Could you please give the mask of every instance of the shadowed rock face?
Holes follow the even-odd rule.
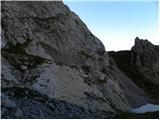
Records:
[[[124,51],[112,52],[108,52],[109,54],[114,60],[120,70],[124,72],[127,77],[136,83],[136,85],[143,89],[144,89],[145,93],[152,99],[158,99],[159,94],[158,90],[159,86],[159,46],[155,45],[154,45],[147,40],[136,38],[135,40],[135,44],[130,51]]]
[[[132,48],[131,50],[132,52],[132,57],[133,55],[132,60],[133,64],[135,64],[138,70],[138,72],[139,72],[144,76],[146,80],[154,84],[158,85],[159,83],[159,47],[158,45],[154,45],[147,40],[141,40],[138,38],[135,39],[135,44]]]
[[[70,11],[68,7],[63,4],[63,2],[54,1],[36,2],[27,2],[23,1],[19,2],[12,2],[2,1],[2,44],[1,48],[2,56],[2,82],[2,118],[111,118],[120,112],[129,110],[130,106],[144,104],[147,99],[143,91],[139,88],[121,71],[118,68],[114,62],[109,56],[100,40],[93,35],[88,29],[85,24],[81,21],[77,15]],[[136,100],[138,96],[141,98],[141,102],[137,101],[131,104],[127,98],[128,98],[132,101]],[[127,90],[133,87],[136,92],[134,93]]]

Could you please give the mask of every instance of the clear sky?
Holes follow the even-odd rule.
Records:
[[[88,27],[94,35],[98,37],[103,43],[105,46],[106,50],[129,50],[134,44],[134,40],[137,36],[140,38],[147,39],[153,43],[155,44],[159,44],[158,37],[158,1],[156,0],[151,1],[151,0],[145,2],[145,0],[141,1],[133,1],[129,2],[129,0],[123,1],[118,0],[112,1],[103,0],[100,1],[96,0],[92,1],[90,0],[86,1],[80,0],[75,1],[73,0],[64,0],[64,3],[69,6],[69,8],[77,14]]]

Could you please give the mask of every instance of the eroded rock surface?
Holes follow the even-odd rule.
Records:
[[[24,1],[18,2],[12,1],[2,1],[1,4],[2,13],[1,15],[2,19],[1,23],[2,27],[2,44],[1,48],[2,56],[2,91],[3,95],[2,100],[2,118],[111,118],[120,112],[129,110],[131,105],[126,97],[129,96],[131,100],[135,100],[137,98],[129,94],[134,92],[128,91],[129,87],[134,87],[135,92],[135,96],[139,94],[141,98],[146,100],[144,92],[140,89],[124,74],[118,68],[105,51],[104,46],[99,39],[94,36],[76,14],[69,10],[69,8],[59,1],[44,1],[38,2]],[[131,83],[128,87],[127,84],[123,84],[124,81]],[[12,104],[8,108],[7,101]],[[135,104],[142,104],[145,102],[138,102]]]
[[[147,40],[139,39],[138,36],[135,40],[135,44],[130,51],[124,51],[112,52],[114,51],[108,52],[109,54],[114,60],[119,69],[140,88],[144,89],[145,92],[147,96],[149,96],[150,99],[157,99],[158,102],[159,92],[159,47],[158,45],[154,45]],[[133,87],[129,87],[133,90],[131,91],[134,91]]]
[[[81,21],[77,15],[70,11],[68,7],[61,2],[27,2],[23,1],[19,2],[9,2],[3,1],[2,4],[2,74],[2,93],[9,99],[14,102],[17,109],[22,111],[22,116],[27,116],[24,118],[39,118],[39,113],[47,111],[54,113],[53,115],[40,116],[40,118],[64,118],[74,118],[72,110],[80,114],[80,108],[91,111],[92,112],[84,112],[82,115],[76,115],[77,118],[107,118],[115,114],[120,111],[125,111],[129,109],[129,105],[123,93],[116,82],[115,82],[107,75],[101,72],[103,66],[108,66],[108,56],[103,45],[88,29],[85,24]],[[58,111],[67,111],[64,113],[57,113],[45,105],[46,104],[39,103],[39,96],[37,99],[37,95],[47,96],[45,102],[49,102],[49,99],[53,100],[53,105],[55,100],[60,101],[64,101],[65,103],[59,101],[59,106],[64,106]],[[21,117],[14,114],[10,114],[10,112],[4,104],[2,111],[3,111],[2,118],[16,118]],[[22,106],[25,100],[25,106]],[[53,109],[58,109],[57,107],[53,107]],[[68,104],[71,107],[67,107]],[[36,110],[40,108],[40,111]]]
[[[138,72],[140,72],[145,78],[145,79],[154,84],[158,85],[159,83],[159,47],[158,45],[154,45],[147,40],[141,40],[138,38],[135,39],[135,44],[132,48],[131,50],[132,52],[132,63],[135,64],[138,70]]]

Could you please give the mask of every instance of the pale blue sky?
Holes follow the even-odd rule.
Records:
[[[106,50],[116,50],[114,51],[121,50],[129,49],[133,46],[135,37],[137,36],[140,38],[147,39],[153,43],[158,44],[159,42],[157,36],[158,38],[158,1],[154,0],[155,1],[139,2],[131,2],[123,1],[119,2],[103,1],[79,1],[73,2],[75,1],[67,1],[67,0],[63,2],[70,7],[69,8],[77,14],[88,27],[94,35],[95,35],[102,41],[105,46]]]

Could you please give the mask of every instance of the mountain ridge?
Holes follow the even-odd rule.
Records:
[[[127,76],[133,80],[136,85],[145,90],[147,94],[153,98],[154,98],[158,99],[159,93],[158,94],[159,84],[159,67],[158,69],[159,63],[159,47],[158,45],[154,45],[147,40],[139,39],[137,36],[135,39],[135,45],[130,49],[132,50],[126,50],[116,52],[112,51],[108,52],[112,57],[118,66],[120,70],[122,70]]]
[[[2,68],[1,78],[2,88],[2,118],[110,118],[122,112],[128,111],[132,107],[136,107],[147,103],[148,98],[145,94],[144,90],[140,88],[119,69],[113,59],[105,50],[103,43],[95,36],[91,33],[87,27],[76,14],[69,10],[69,8],[60,1],[44,1],[46,2],[38,1],[22,1],[20,2],[2,1],[2,11],[1,9],[2,16],[2,20],[1,24],[2,28],[2,43],[1,50],[2,56],[1,60]],[[136,100],[138,96],[139,101]]]

